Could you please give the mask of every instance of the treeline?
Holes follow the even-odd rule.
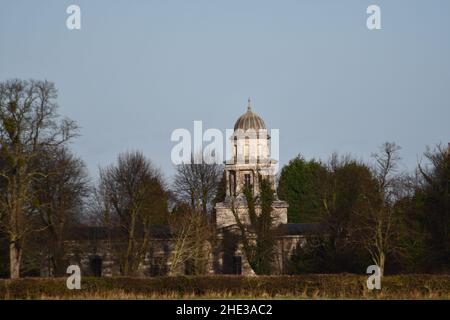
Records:
[[[439,145],[425,152],[426,163],[418,165],[417,169],[411,173],[400,171],[400,147],[392,143],[385,143],[373,157],[373,161],[368,163],[356,160],[349,156],[339,157],[335,153],[327,163],[315,159],[307,160],[299,156],[289,162],[281,171],[278,189],[279,197],[289,202],[289,222],[314,222],[322,225],[322,232],[302,248],[298,248],[290,263],[292,273],[335,273],[340,272],[363,273],[369,264],[375,264],[388,273],[448,273],[450,269],[450,149]]]
[[[71,152],[68,144],[80,133],[75,122],[58,114],[57,91],[52,82],[14,79],[0,83],[0,276],[15,278],[22,276],[39,276],[42,261],[49,260],[54,277],[64,275],[68,264],[66,256],[66,240],[81,233],[84,226],[100,226],[105,230],[113,253],[118,259],[121,274],[125,276],[135,275],[149,248],[155,229],[161,226],[175,237],[175,254],[168,274],[188,262],[192,264],[192,274],[206,273],[207,252],[205,241],[210,240],[211,232],[210,214],[223,171],[220,165],[184,165],[178,167],[172,192],[166,184],[160,171],[140,152],[127,152],[120,154],[114,164],[100,169],[98,182],[93,183],[88,177],[85,163]]]
[[[27,81],[14,79],[0,83],[0,276],[15,278],[22,276],[39,276],[42,260],[50,261],[54,276],[64,275],[68,262],[66,258],[66,241],[86,226],[98,226],[106,230],[111,248],[118,261],[121,275],[134,276],[149,249],[156,228],[162,226],[173,240],[174,250],[169,269],[161,273],[172,275],[183,266],[189,274],[205,274],[214,241],[214,205],[225,197],[225,181],[222,164],[188,164],[177,166],[173,184],[169,186],[158,168],[140,152],[121,153],[112,165],[100,168],[98,181],[90,181],[85,163],[70,151],[70,142],[80,133],[75,122],[58,114],[57,91],[53,83],[46,81]],[[449,272],[449,262],[450,159],[448,149],[441,147],[425,152],[429,165],[419,167],[413,175],[398,171],[399,147],[388,142],[374,157],[374,166],[350,158],[333,156],[327,164],[317,160],[308,161],[299,156],[283,168],[279,178],[278,195],[289,202],[289,222],[315,222],[322,226],[323,232],[313,235],[305,247],[299,247],[288,263],[290,273],[323,273],[346,272],[363,273],[369,264],[378,264],[388,273],[409,272]],[[271,187],[262,181],[260,198],[254,199],[248,189],[245,194],[249,207],[251,226],[239,225],[244,251],[257,274],[271,274],[270,264],[275,242],[271,221],[271,204],[274,199]],[[263,206],[262,215],[256,215],[253,207],[257,201]],[[255,240],[247,239],[248,231],[252,232]]]

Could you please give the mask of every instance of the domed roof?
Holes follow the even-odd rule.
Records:
[[[262,118],[252,111],[251,102],[250,97],[248,100],[247,112],[241,116],[239,117],[234,126],[234,130],[241,129],[245,131],[249,129],[259,130],[262,129],[266,129],[266,126],[264,121]]]

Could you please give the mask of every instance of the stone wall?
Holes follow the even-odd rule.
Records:
[[[114,244],[106,240],[72,240],[66,242],[66,259],[67,266],[75,264],[81,267],[82,275],[89,276],[98,276],[109,277],[121,275],[118,254],[113,250]],[[214,239],[208,245],[209,258],[207,269],[207,274],[240,274],[248,276],[255,275],[248,261],[244,252],[239,230],[235,226],[219,231]],[[164,275],[168,275],[171,268],[175,242],[171,239],[153,239],[148,253],[139,267],[136,276],[145,277]],[[286,272],[285,261],[292,255],[293,251],[299,242],[306,241],[304,236],[279,236],[276,241],[274,260],[274,274],[282,274]],[[48,258],[42,260],[41,276],[46,277],[53,275]],[[185,275],[185,264],[179,264],[170,275]],[[240,272],[235,269],[234,259],[239,259],[241,266]]]
[[[218,229],[237,224],[235,216],[232,211],[230,203],[223,202],[216,205],[216,226]],[[274,201],[272,206],[273,208],[272,217],[274,226],[287,223],[287,214],[288,204],[283,201]],[[241,222],[245,224],[249,224],[248,208],[244,201],[240,201],[242,202],[235,205],[235,210]],[[255,209],[257,215],[261,213],[261,208],[257,205]]]

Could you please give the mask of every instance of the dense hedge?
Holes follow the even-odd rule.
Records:
[[[215,297],[226,298],[334,298],[414,298],[431,298],[450,299],[450,275],[417,275],[385,276],[382,281],[382,290],[369,291],[366,287],[366,276],[346,275],[339,275],[272,276],[249,277],[233,276],[193,276],[146,278],[82,278],[81,285],[81,290],[67,290],[65,278],[30,278],[15,280],[0,280],[0,299],[34,299],[49,298],[66,299],[107,298],[111,299],[126,298],[136,299],[145,298],[181,298],[200,297],[211,298]]]

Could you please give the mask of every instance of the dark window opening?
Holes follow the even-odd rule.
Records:
[[[245,174],[244,177],[244,181],[245,185],[247,188],[252,187],[251,174]]]
[[[232,259],[233,267],[233,274],[240,275],[242,274],[242,257],[240,256],[233,256],[233,261]]]
[[[236,194],[236,172],[232,171],[230,173],[230,179],[229,183],[230,195],[235,196]]]
[[[102,275],[102,258],[98,256],[94,256],[91,260],[90,262],[90,266],[93,276],[97,277],[101,277]]]
[[[195,268],[194,261],[192,260],[187,260],[185,263],[185,275],[195,275]]]

